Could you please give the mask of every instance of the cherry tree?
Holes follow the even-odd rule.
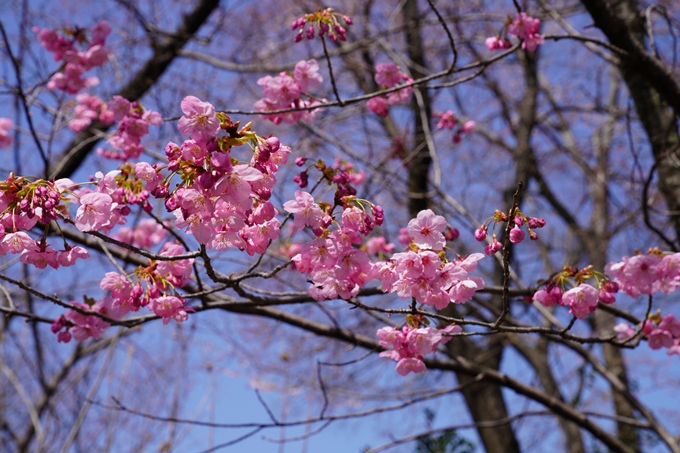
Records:
[[[680,282],[680,185],[677,174],[680,85],[676,64],[679,9],[671,2],[592,0],[550,2],[343,1],[328,6],[310,2],[258,2],[257,6],[207,0],[191,2],[115,1],[105,5],[22,1],[0,15],[3,59],[0,146],[4,155],[0,182],[3,339],[0,441],[12,451],[189,449],[216,451],[255,437],[282,445],[303,443],[303,450],[328,427],[368,417],[381,441],[366,450],[442,448],[514,452],[557,448],[561,451],[680,451],[674,373],[680,353],[680,313],[674,298]],[[266,419],[224,421],[214,406],[224,372],[248,378]],[[385,431],[384,420],[406,420]],[[425,426],[412,421],[427,409]],[[291,396],[305,393],[304,404]]]

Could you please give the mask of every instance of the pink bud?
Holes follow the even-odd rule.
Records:
[[[599,301],[605,304],[611,304],[615,302],[616,300],[614,294],[611,293],[604,290],[600,290],[599,293]]]
[[[460,236],[460,233],[458,229],[448,226],[444,233],[444,236],[447,241],[452,241],[456,239]]]
[[[467,121],[462,125],[460,129],[460,133],[469,133],[473,131],[476,125],[477,124],[473,121]]]
[[[484,241],[487,235],[487,231],[485,227],[483,226],[474,231],[474,236],[477,241],[480,242]]]
[[[516,226],[510,230],[510,241],[514,244],[520,243],[520,242],[524,240],[525,234],[519,227]]]
[[[529,228],[541,228],[545,226],[546,225],[546,221],[542,218],[529,218],[528,223]]]
[[[612,293],[616,293],[619,291],[619,287],[618,283],[615,282],[610,280],[606,280],[608,281],[603,282],[602,287],[605,291]]]
[[[539,239],[538,235],[534,231],[530,231],[529,234],[531,240],[534,241],[538,240]]]

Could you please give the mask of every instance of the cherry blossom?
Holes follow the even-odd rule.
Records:
[[[178,128],[181,133],[191,135],[196,139],[207,140],[215,136],[218,132],[220,128],[220,122],[217,118],[214,106],[208,102],[204,102],[194,96],[186,96],[181,102],[181,108],[184,115],[178,120]]]
[[[12,120],[8,118],[0,118],[0,149],[5,148],[10,146],[13,140],[10,134],[11,129],[12,131],[13,124]]]
[[[418,213],[416,219],[409,220],[408,228],[408,232],[413,239],[415,244],[422,248],[439,250],[444,247],[446,242],[442,233],[447,228],[446,220],[441,216],[435,215],[433,211],[428,209]]]

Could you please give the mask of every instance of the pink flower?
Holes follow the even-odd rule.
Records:
[[[274,77],[268,76],[261,78],[257,81],[257,84],[262,86],[262,90],[267,99],[275,103],[281,104],[281,108],[285,108],[295,101],[300,98],[301,89],[296,80],[291,77],[284,72],[281,72],[279,76]]]
[[[598,303],[598,291],[592,286],[585,284],[581,284],[565,292],[562,296],[561,305],[569,305],[570,309],[570,313],[579,319],[584,319],[589,314],[596,310]]]
[[[376,74],[374,78],[377,84],[386,86],[387,88],[391,88],[395,86],[401,79],[401,75],[399,69],[397,65],[393,63],[380,63],[375,66]]]
[[[617,338],[620,341],[624,341],[634,336],[636,331],[630,326],[624,323],[619,323],[612,329],[618,333]]]
[[[366,243],[366,249],[369,255],[376,255],[380,253],[392,253],[395,247],[395,245],[391,243],[387,243],[385,238],[381,236],[377,236],[369,239]]]
[[[447,228],[446,220],[441,216],[435,215],[433,211],[427,209],[418,213],[417,218],[409,221],[408,226],[408,232],[414,240],[415,244],[422,248],[438,250],[442,250],[446,243],[442,232]]]
[[[20,256],[20,262],[27,264],[31,264],[40,269],[45,269],[48,265],[56,270],[59,266],[57,258],[57,251],[48,247],[42,250],[37,243],[22,252]]]
[[[463,134],[472,132],[474,129],[476,125],[475,121],[466,121],[460,128],[459,132]]]
[[[522,242],[525,237],[525,233],[517,226],[516,226],[511,229],[511,230],[509,234],[510,240],[511,243],[516,244]]]
[[[13,140],[10,134],[13,124],[12,120],[8,118],[0,118],[0,149],[4,148],[9,147]]]
[[[676,339],[674,343],[671,347],[669,347],[667,351],[667,355],[680,355],[680,339]]]
[[[35,245],[35,241],[23,231],[18,231],[20,232],[6,234],[0,243],[3,255],[4,254],[8,253],[19,254]]]
[[[508,33],[516,36],[522,39],[526,40],[530,35],[538,33],[540,25],[540,20],[530,17],[525,12],[520,12],[515,17],[512,22],[508,27]]]
[[[556,286],[551,289],[540,290],[535,293],[532,299],[539,302],[547,307],[560,303],[562,299],[562,293],[559,287]]]
[[[436,113],[432,115],[439,118],[439,122],[437,125],[437,129],[452,129],[457,122],[457,120],[451,109],[443,113]]]
[[[75,216],[75,226],[81,231],[93,231],[109,225],[112,215],[112,210],[118,205],[112,202],[112,197],[105,193],[93,192],[82,196],[80,199],[81,204]]]
[[[126,276],[115,272],[107,272],[100,283],[100,289],[111,291],[111,296],[116,299],[126,299],[130,294],[131,290],[131,286]]]
[[[491,244],[489,244],[484,248],[485,254],[489,256],[494,254],[501,250],[503,246],[502,245],[497,239],[495,235],[495,233]]]
[[[650,333],[648,335],[648,344],[651,349],[656,350],[663,348],[668,348],[673,346],[674,341],[673,337],[670,332],[660,329],[655,329]]]
[[[89,258],[89,254],[87,250],[79,246],[69,247],[64,251],[60,253],[58,257],[58,261],[61,266],[68,267],[74,265],[77,259],[85,259]]]
[[[111,28],[107,20],[101,20],[91,28],[92,36],[92,44],[103,44],[104,42],[111,32]]]
[[[283,204],[283,208],[290,213],[295,213],[294,222],[296,232],[307,226],[311,226],[313,229],[319,227],[324,214],[323,212],[315,202],[313,196],[306,192],[299,190],[295,192],[295,200],[288,201]]]
[[[536,50],[539,45],[544,43],[544,39],[541,34],[536,33],[532,33],[526,37],[526,38],[522,43],[522,48],[532,52]]]
[[[148,306],[155,314],[163,319],[163,324],[168,324],[173,317],[177,322],[181,322],[187,319],[187,311],[194,311],[189,307],[184,307],[184,299],[174,296],[162,296],[155,299],[151,299]]]
[[[417,358],[403,358],[398,361],[396,368],[397,373],[404,376],[412,372],[418,374],[426,371],[427,369],[424,363],[421,359]]]
[[[389,112],[389,107],[386,99],[381,96],[370,98],[367,103],[367,108],[373,112],[383,117],[387,116]]]
[[[214,106],[208,102],[204,102],[193,96],[187,96],[181,102],[181,108],[185,116],[182,116],[178,122],[178,128],[181,133],[190,135],[195,139],[208,141],[211,138],[216,136],[220,128],[220,122],[216,115]]]
[[[398,348],[405,338],[401,330],[391,327],[387,326],[382,328],[377,331],[377,336],[379,339],[380,345],[384,347],[391,347]]]
[[[479,242],[481,242],[485,240],[487,235],[487,231],[485,227],[483,226],[476,230],[475,229],[474,235],[475,239]]]
[[[407,245],[411,243],[412,239],[407,228],[403,227],[405,228],[400,228],[399,232],[398,241],[400,244]]]
[[[495,37],[490,37],[485,40],[486,47],[490,50],[498,50],[507,49],[511,47],[512,45],[508,39],[502,38],[498,36],[493,36]]]
[[[298,62],[295,66],[294,71],[294,79],[297,83],[301,92],[307,93],[311,89],[321,86],[323,80],[322,76],[318,73],[319,69],[319,65],[315,59],[311,59],[306,61],[303,60]]]
[[[106,105],[108,110],[113,111],[113,117],[114,121],[121,121],[129,112],[131,103],[126,99],[118,95],[114,95],[112,100],[108,101]]]
[[[669,331],[674,337],[680,337],[680,319],[675,318],[675,316],[671,314],[664,316],[659,324],[659,328],[663,330]]]
[[[161,275],[165,276],[172,275],[179,277],[187,278],[190,277],[192,270],[193,259],[185,259],[181,260],[177,260],[167,261],[165,260],[157,262],[157,272]],[[162,247],[160,255],[169,257],[180,255],[185,253],[184,246],[169,242]]]
[[[605,304],[611,304],[615,302],[616,298],[614,294],[603,289],[602,288],[599,292],[599,301]]]
[[[111,325],[96,316],[90,316],[79,313],[73,310],[68,310],[63,316],[66,321],[69,321],[75,325],[68,330],[76,341],[83,341],[89,338],[99,339],[104,330]],[[83,303],[72,302],[71,304],[85,311],[96,311],[97,305],[90,307]],[[63,335],[57,338],[66,343],[70,339],[70,335]]]

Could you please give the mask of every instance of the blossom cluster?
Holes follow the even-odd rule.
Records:
[[[261,87],[265,97],[257,101],[254,105],[255,109],[262,112],[287,109],[298,109],[310,107],[319,104],[309,93],[309,91],[322,85],[323,79],[319,72],[319,65],[315,59],[299,61],[295,66],[293,73],[281,72],[277,77],[266,76],[256,81]],[[290,124],[300,120],[311,121],[316,117],[316,110],[299,110],[282,113],[262,115],[262,117],[278,124],[282,122]],[[303,95],[308,99],[302,99]]]
[[[507,29],[507,34],[512,35],[522,40],[522,48],[531,51],[535,51],[538,46],[544,43],[544,37],[539,33],[540,25],[540,20],[532,17],[523,12],[519,12],[514,18],[509,17],[504,27]],[[512,45],[507,37],[501,37],[500,33],[496,36],[490,37],[486,39],[485,44],[489,50],[500,50],[510,48]]]
[[[299,190],[295,192],[295,199],[285,202],[283,206],[287,212],[294,214],[294,232],[309,226],[317,238],[308,243],[301,244],[299,252],[291,258],[297,271],[310,276],[312,284],[309,290],[311,296],[318,300],[341,298],[346,299],[356,296],[361,288],[372,278],[373,266],[366,251],[353,246],[363,242],[362,236],[368,236],[375,226],[383,223],[384,215],[381,207],[357,199],[352,195],[347,195],[338,200],[336,195],[336,205],[342,209],[339,214],[333,214],[333,207],[325,203],[316,203],[312,195],[307,192]],[[339,227],[332,231],[328,228],[336,222]],[[371,215],[366,211],[366,206],[370,206]]]
[[[658,249],[651,249],[648,253],[636,255],[632,257],[624,256],[621,262],[609,262],[605,268],[605,272],[620,286],[621,290],[632,297],[637,297],[641,294],[648,295],[660,292],[668,294],[676,290],[680,285],[680,253],[665,254]]]
[[[56,30],[36,27],[33,28],[43,48],[52,53],[55,61],[63,61],[62,69],[52,76],[47,85],[47,89],[54,90],[58,89],[71,94],[76,94],[84,88],[99,85],[99,79],[95,77],[83,78],[85,72],[102,65],[108,60],[109,51],[104,47],[107,38],[112,31],[107,21],[103,20],[93,26],[91,30],[91,37],[88,41],[86,29],[65,29],[61,35]],[[82,50],[78,50],[77,45],[88,45]]]
[[[375,66],[376,73],[374,77],[375,82],[383,89],[390,89],[402,83],[406,84],[414,81],[406,74],[400,71],[398,66],[393,63],[380,63]],[[408,86],[400,90],[393,91],[383,96],[377,96],[370,99],[367,103],[367,108],[373,112],[385,118],[389,112],[389,106],[402,102],[408,101],[412,92],[412,87]]]
[[[434,112],[432,116],[439,119],[437,126],[437,129],[456,129],[452,137],[453,143],[460,143],[464,135],[473,131],[476,125],[475,121],[466,121],[464,122],[455,116],[452,110],[448,110],[445,112]]]
[[[109,101],[105,105],[106,112],[109,112],[111,120],[119,123],[115,134],[106,141],[113,149],[97,148],[97,154],[108,159],[115,159],[127,161],[131,159],[137,159],[145,149],[141,142],[142,138],[148,134],[150,126],[160,126],[163,121],[160,113],[152,110],[144,109],[142,105],[135,101],[131,102],[120,96],[116,95]]]
[[[434,307],[440,311],[451,303],[460,304],[471,298],[476,292],[484,287],[484,282],[481,278],[468,275],[476,269],[478,261],[484,257],[478,253],[450,262],[443,250],[447,241],[443,234],[447,227],[445,219],[428,209],[420,212],[408,225],[408,234],[410,238],[410,245],[406,251],[394,254],[388,261],[374,263],[374,277],[381,281],[383,291],[397,294],[400,298],[414,298],[417,302]]]
[[[680,355],[680,320],[671,314],[666,315],[662,317],[658,312],[650,316],[643,324],[641,328],[642,333],[646,337],[648,346],[654,350],[667,349],[667,355]],[[625,342],[635,337],[637,333],[635,329],[626,323],[619,323],[614,327],[614,331],[617,332],[617,339],[621,341]]]
[[[134,227],[123,227],[118,229],[112,236],[112,238],[139,248],[143,248],[148,249],[158,244],[163,241],[167,234],[166,229],[156,221],[152,219],[143,219]]]
[[[0,117],[0,149],[5,148],[10,146],[13,140],[10,134],[11,129],[12,131],[13,121],[9,118],[4,118]]]
[[[327,8],[318,12],[306,14],[292,22],[291,29],[294,31],[299,29],[294,38],[295,43],[302,41],[304,37],[309,40],[313,40],[316,34],[320,37],[329,36],[334,42],[341,41],[346,41],[346,29],[342,26],[340,21],[344,22],[345,26],[349,26],[353,24],[352,19],[348,16],[334,12],[332,8]]]
[[[398,374],[404,376],[412,372],[417,374],[427,370],[422,356],[435,352],[438,346],[447,342],[451,339],[451,335],[462,331],[461,327],[453,324],[440,329],[429,327],[421,327],[409,325],[405,325],[400,329],[392,327],[384,327],[378,330],[377,334],[381,346],[389,349],[380,353],[380,357],[385,357],[397,361],[396,370]]]
[[[84,303],[71,302],[72,306],[81,310],[70,309],[52,323],[52,331],[58,335],[58,341],[67,343],[73,338],[80,342],[89,338],[98,339],[104,330],[110,327],[110,323],[95,315],[84,314],[82,311],[98,313],[114,320],[119,320],[129,312],[137,312],[144,306],[161,318],[165,325],[173,319],[178,323],[188,320],[188,313],[194,311],[175,290],[185,286],[191,275],[193,259],[179,259],[171,261],[150,261],[148,266],[139,266],[129,275],[109,271],[100,282],[100,289],[110,292],[110,295],[96,301],[86,298]],[[179,244],[168,242],[161,248],[160,255],[169,257],[184,254],[184,248]]]
[[[115,226],[126,223],[125,217],[132,212],[130,205],[138,205],[148,212],[153,207],[148,201],[150,194],[130,164],[125,164],[118,170],[111,171],[105,175],[100,172],[96,173],[91,183],[77,184],[66,178],[54,182],[36,178],[18,177],[12,174],[5,180],[0,182],[0,222],[3,227],[0,231],[0,254],[19,254],[21,262],[43,269],[48,266],[55,268],[73,265],[77,259],[88,258],[88,252],[80,246],[72,247],[65,242],[63,250],[53,249],[47,242],[46,233],[37,241],[26,233],[39,222],[45,225],[61,219],[71,222],[81,231],[96,231],[104,233],[110,232]],[[71,217],[66,203],[78,207],[75,215]]]
[[[280,221],[275,218],[277,210],[269,200],[279,166],[287,162],[290,147],[281,145],[277,137],[264,139],[251,130],[249,124],[242,128],[222,113],[217,114],[213,105],[192,96],[182,99],[181,106],[184,115],[178,122],[179,131],[192,137],[179,145],[171,142],[165,148],[168,164],[167,169],[181,177],[182,181],[174,191],[170,192],[168,179],[160,176],[160,170],[147,164],[142,170],[148,191],[158,198],[164,199],[166,209],[176,215],[175,227],[191,233],[200,244],[205,244],[207,248],[223,251],[235,246],[251,255],[264,252],[270,240],[278,238]],[[241,163],[231,155],[232,148],[249,145],[253,154],[248,163]],[[220,130],[225,130],[228,135],[221,137],[217,136]]]
[[[495,211],[493,216],[486,220],[474,233],[475,239],[479,242],[485,241],[487,237],[489,227],[492,223],[495,225],[510,221],[509,239],[511,243],[516,244],[522,242],[525,238],[525,234],[522,228],[525,227],[529,234],[530,240],[538,240],[538,235],[534,230],[542,228],[546,225],[546,221],[542,218],[536,217],[531,217],[523,214],[517,207],[509,220],[508,215],[498,210]],[[484,249],[486,255],[491,255],[498,252],[503,248],[494,231],[491,242]]]
[[[72,247],[64,243],[64,250],[57,250],[49,246],[44,236],[40,241],[36,241],[25,232],[19,230],[30,230],[39,222],[46,224],[60,217],[65,212],[65,208],[61,205],[62,195],[73,183],[68,180],[60,180],[53,182],[38,179],[34,181],[30,179],[10,174],[7,180],[0,182],[0,225],[0,255],[13,254],[18,255],[21,262],[43,269],[49,266],[54,268],[70,266],[74,264],[77,259],[88,258],[88,252],[80,246]]]
[[[81,93],[76,96],[77,104],[74,109],[74,117],[68,122],[69,129],[75,132],[80,132],[91,124],[93,120],[97,120],[104,124],[108,125],[114,123],[114,116],[112,111],[107,108],[107,104],[98,97],[85,93]]]
[[[89,338],[97,340],[100,338],[103,331],[110,327],[109,323],[105,321],[99,316],[86,314],[88,312],[96,313],[112,319],[119,317],[117,311],[111,307],[113,301],[110,297],[106,297],[97,301],[91,299],[85,298],[85,303],[81,303],[73,301],[69,304],[80,310],[70,309],[65,313],[56,318],[51,327],[51,331],[56,334],[58,342],[68,343],[73,338],[77,341],[83,341]]]

